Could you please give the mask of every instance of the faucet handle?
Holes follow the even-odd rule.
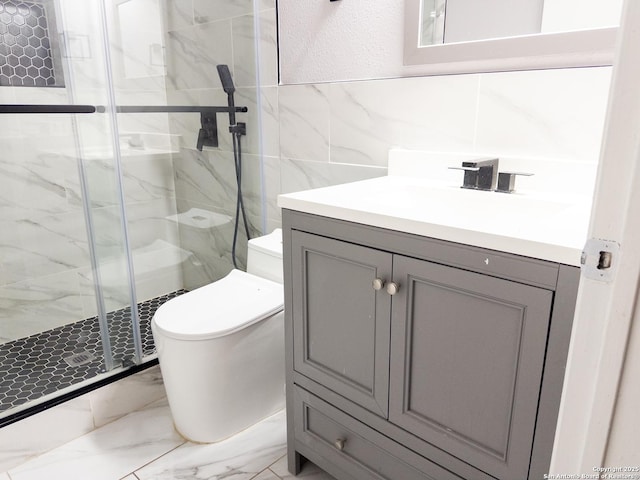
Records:
[[[463,161],[461,167],[450,167],[448,168],[461,170],[465,171],[462,188],[466,188],[479,190],[490,191],[495,190],[497,182],[497,177],[499,158],[480,158],[473,161]]]
[[[478,183],[478,173],[481,169],[479,167],[465,166],[459,167],[451,166],[447,169],[457,170],[461,170],[465,171],[462,188],[473,189],[477,189]]]
[[[496,191],[504,193],[513,193],[515,190],[515,180],[516,176],[533,176],[533,173],[519,172],[499,172],[498,177],[498,181]]]
[[[469,167],[465,166],[459,167],[453,166],[449,166],[448,169],[457,170],[470,171],[475,172],[477,172],[481,169],[478,167]]]

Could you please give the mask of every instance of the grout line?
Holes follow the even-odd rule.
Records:
[[[281,477],[274,472],[274,471],[269,468],[266,470],[268,470],[278,479],[282,480],[284,478],[282,477]]]
[[[119,480],[126,480],[130,477],[132,476],[136,479],[139,480],[139,478],[132,472],[120,478]]]
[[[268,471],[274,476],[278,479],[282,480],[282,477],[281,477],[274,472],[271,468],[283,458],[287,456],[286,452],[285,454],[280,457],[279,457],[273,462],[269,465],[255,477],[251,477],[254,478],[266,471]]]
[[[283,458],[287,456],[286,452],[285,454],[280,457],[270,464],[267,468],[269,468],[269,469]]]
[[[267,472],[271,473],[271,474],[277,478],[277,479],[282,480],[282,477],[278,476],[275,472],[268,467],[266,467],[266,468],[259,472],[255,475],[249,478],[251,479],[248,480],[252,480],[257,478],[264,473]]]
[[[185,440],[184,442],[180,444],[160,455],[154,459],[144,464],[129,474],[133,474],[137,479],[141,478],[135,473],[150,465],[172,452],[183,446],[189,442]]]

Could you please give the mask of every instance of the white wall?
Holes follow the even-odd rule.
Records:
[[[608,0],[604,2],[600,0],[545,0],[545,4],[543,13],[542,32],[546,33],[595,28],[618,25],[620,21],[623,0]]]
[[[402,62],[403,38],[401,34],[404,20],[403,0],[353,0],[336,2],[309,0],[278,0],[280,70],[282,83],[318,82],[402,76],[405,72]]]
[[[611,282],[600,282],[583,277],[578,294],[578,300],[552,461],[552,471],[560,473],[592,473],[594,467],[620,467],[640,465],[640,451],[637,434],[640,421],[637,409],[638,375],[639,367],[637,319],[639,310],[638,295],[640,272],[640,178],[640,154],[640,98],[638,91],[640,72],[637,67],[637,46],[640,41],[640,2],[628,0],[625,4],[620,32],[598,178],[588,237],[596,239],[603,239],[620,244],[620,251],[614,254],[614,268]],[[603,478],[638,478],[638,472],[620,472]]]

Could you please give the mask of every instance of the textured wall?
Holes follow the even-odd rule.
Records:
[[[403,63],[404,33],[404,0],[346,0],[335,2],[312,0],[278,0],[281,82],[285,84],[298,83],[310,83],[395,77],[425,74],[428,70],[421,66],[404,67]],[[605,9],[594,0],[586,2],[578,0],[546,0],[543,15],[543,31],[552,31],[590,28],[615,24],[619,18],[622,4],[621,0],[608,1]]]
[[[317,82],[399,76],[403,74],[402,59],[403,38],[401,34],[404,20],[403,0],[354,0],[334,2],[309,0],[282,0],[278,1],[281,81],[285,83]]]

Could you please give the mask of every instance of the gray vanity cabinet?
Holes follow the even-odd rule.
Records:
[[[542,478],[549,465],[577,288],[578,269],[527,258],[285,210],[283,215],[287,360],[287,406],[289,470],[297,474],[302,457],[309,458],[340,480],[468,479],[477,480]]]
[[[402,256],[394,256],[393,278],[402,285],[393,299],[390,398],[389,421],[416,434],[430,444],[440,448],[498,478],[526,479],[529,465],[553,294],[551,291],[477,273]]]
[[[372,280],[378,277],[387,278],[391,277],[392,257],[389,253],[297,231],[292,234],[293,250],[297,253],[292,281],[294,304],[294,356],[295,370],[340,394],[369,410],[386,418],[388,409],[388,374],[391,300],[389,296],[372,288]]]

